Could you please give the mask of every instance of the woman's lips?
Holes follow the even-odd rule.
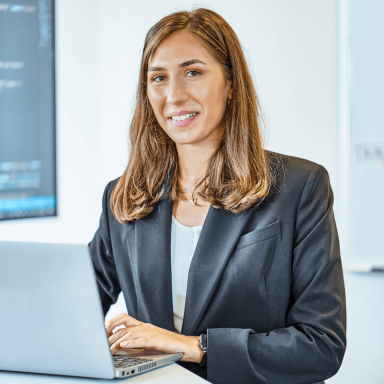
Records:
[[[199,114],[197,113],[196,115],[192,116],[187,119],[178,121],[176,120],[169,119],[173,125],[177,126],[178,127],[183,127],[187,126],[192,123],[192,122]]]

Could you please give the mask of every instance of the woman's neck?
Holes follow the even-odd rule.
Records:
[[[179,182],[187,188],[193,188],[196,182],[199,182],[205,172],[209,160],[220,144],[218,140],[211,140],[210,142],[203,145],[187,144],[176,144],[177,153],[178,153]]]

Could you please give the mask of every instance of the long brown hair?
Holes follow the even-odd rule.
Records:
[[[176,31],[185,30],[193,34],[198,40],[223,67],[225,76],[232,83],[233,95],[223,117],[223,133],[221,143],[208,162],[205,174],[199,183],[199,191],[197,195],[204,199],[212,205],[235,213],[239,213],[260,203],[268,194],[274,179],[272,161],[268,159],[263,149],[260,131],[260,106],[250,73],[237,35],[225,20],[219,14],[207,9],[199,8],[190,12],[184,11],[171,14],[163,18],[150,29],[146,37],[143,52],[136,101],[136,107],[130,127],[131,152],[127,168],[117,183],[111,195],[111,209],[119,223],[124,223],[147,216],[166,192],[171,200],[183,199],[183,190],[178,181],[178,158],[175,144],[160,126],[156,119],[147,95],[147,73],[149,60],[156,49],[163,40]],[[164,184],[173,166],[175,169],[170,190],[164,192]]]

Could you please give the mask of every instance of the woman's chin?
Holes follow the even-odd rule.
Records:
[[[188,145],[197,144],[202,140],[193,135],[191,135],[190,132],[185,132],[174,136],[172,138],[177,145]]]

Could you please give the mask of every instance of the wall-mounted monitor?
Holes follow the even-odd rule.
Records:
[[[0,220],[53,216],[57,216],[56,171],[55,76],[55,45],[54,0],[0,0]]]

